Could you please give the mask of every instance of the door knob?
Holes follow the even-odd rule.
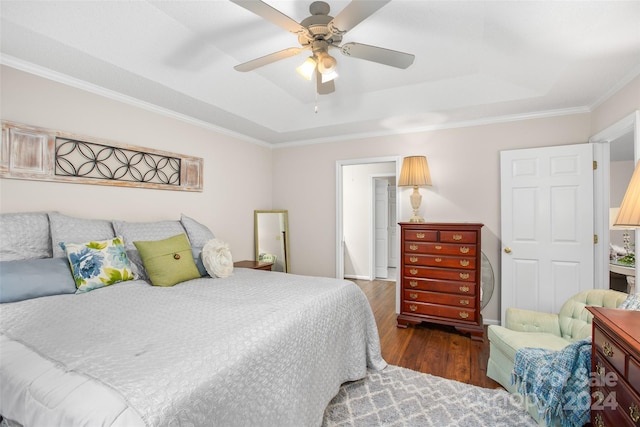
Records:
[[[507,247],[504,249],[504,252],[508,254],[511,253],[512,249],[511,251],[511,248]]]

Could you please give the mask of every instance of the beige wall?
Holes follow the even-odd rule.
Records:
[[[335,235],[336,219],[335,170],[337,160],[391,156],[427,155],[433,186],[421,190],[423,197],[422,215],[429,221],[483,222],[483,250],[491,262],[499,282],[500,234],[500,199],[499,154],[500,150],[587,142],[590,135],[589,114],[578,114],[551,118],[428,132],[343,141],[278,149],[274,150],[274,205],[289,209],[291,236],[292,271],[319,276],[334,276],[336,249]],[[411,190],[402,188],[397,195],[400,199],[399,221],[407,220],[411,213],[409,198]],[[484,317],[489,320],[498,320],[500,293],[496,291],[489,305],[484,309]]]
[[[489,125],[289,147],[272,150],[201,127],[9,68],[2,67],[0,103],[2,119],[83,134],[124,143],[204,157],[204,192],[194,193],[10,180],[0,180],[0,212],[57,210],[63,213],[94,218],[118,218],[127,220],[177,219],[182,212],[204,222],[221,238],[229,242],[235,259],[253,259],[253,209],[289,209],[292,272],[320,276],[335,276],[336,161],[389,156],[427,155],[434,187],[423,189],[423,217],[435,221],[477,221],[483,223],[483,250],[493,266],[499,285],[500,255],[500,201],[499,154],[501,150],[587,142],[589,136],[617,121],[640,107],[640,78],[636,79],[591,113],[519,121]],[[398,220],[406,220],[410,215],[409,188],[397,191],[401,202]],[[497,290],[483,313],[486,320],[498,320],[500,295]]]
[[[207,129],[110,99],[6,67],[1,67],[1,119],[91,136],[128,144],[165,150],[204,158],[204,191],[200,193],[16,180],[0,179],[0,212],[37,211],[55,210],[65,214],[91,218],[119,219],[137,221],[176,219],[183,213],[205,224],[221,239],[229,243],[234,259],[253,259],[253,209],[271,209],[271,149],[235,139]]]

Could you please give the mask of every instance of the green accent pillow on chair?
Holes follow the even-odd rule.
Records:
[[[133,242],[139,252],[145,268],[153,285],[156,286],[172,286],[178,283],[201,277],[194,260],[189,242],[185,234],[180,234],[166,239],[155,241],[135,241]]]

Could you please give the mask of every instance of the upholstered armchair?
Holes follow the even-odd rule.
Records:
[[[528,347],[546,348],[553,350],[560,350],[571,343],[588,337],[592,334],[591,324],[592,316],[584,307],[593,306],[616,308],[625,300],[628,294],[612,290],[594,289],[580,292],[569,299],[561,308],[558,314],[539,312],[514,308],[506,309],[505,327],[491,324],[488,328],[488,337],[490,344],[490,355],[487,367],[487,375],[499,383],[507,390],[512,393],[516,393],[516,386],[511,384],[511,375],[514,365],[516,351],[521,348]]]

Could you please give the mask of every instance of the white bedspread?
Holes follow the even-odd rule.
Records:
[[[26,425],[117,425],[176,426],[180,425],[307,426],[320,425],[325,407],[344,382],[365,377],[367,366],[381,370],[386,364],[381,356],[377,328],[367,298],[353,282],[237,268],[233,276],[223,279],[198,279],[167,288],[152,287],[145,282],[125,282],[84,294],[48,297],[1,305],[0,313],[0,414]]]

